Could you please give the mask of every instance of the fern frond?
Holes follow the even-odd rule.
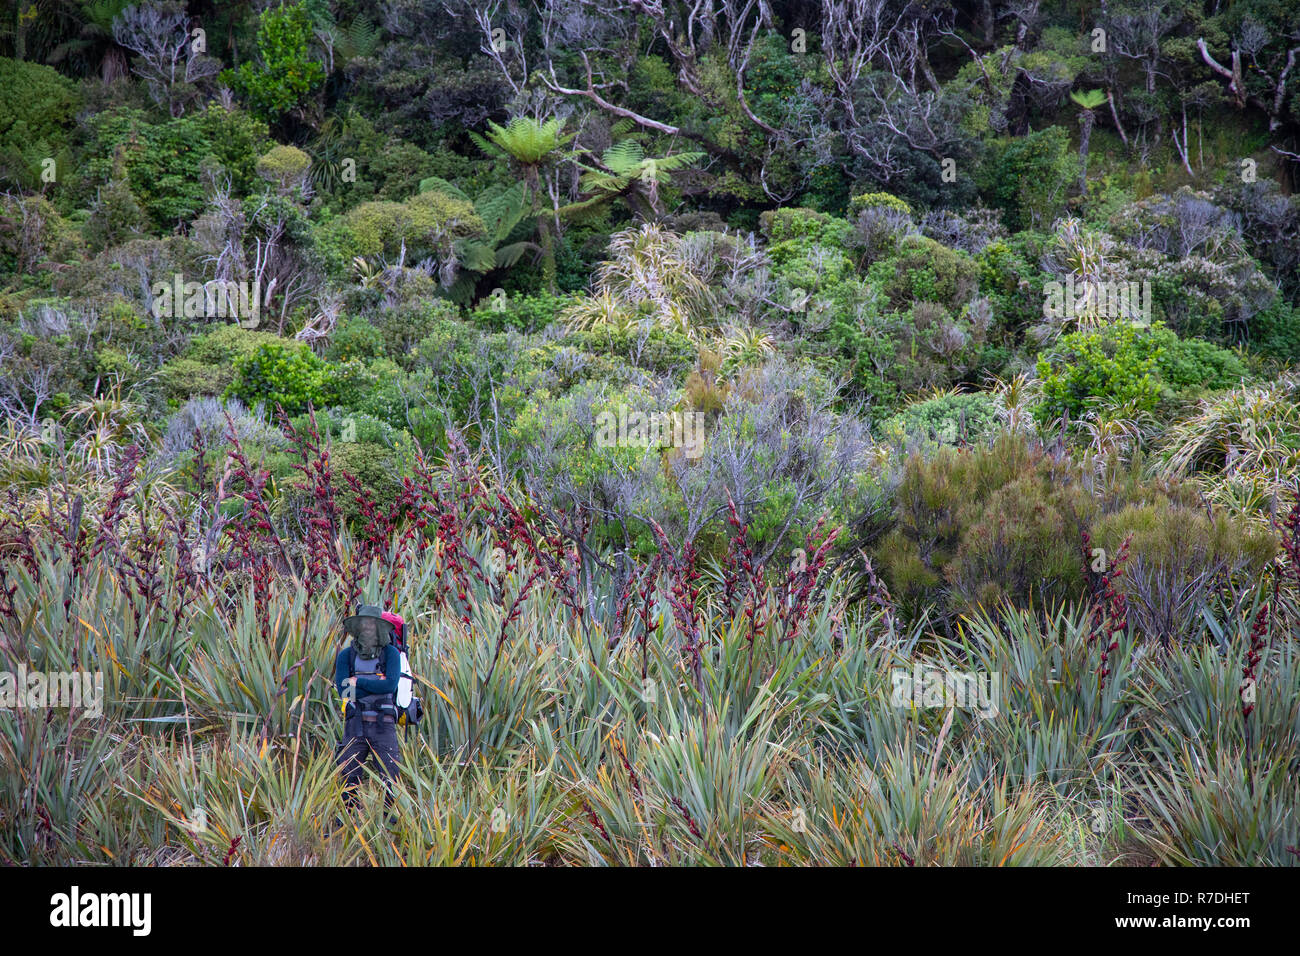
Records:
[[[432,176],[423,179],[419,182],[418,192],[423,193],[435,191],[442,192],[456,199],[467,202],[471,200],[459,187],[440,177]]]

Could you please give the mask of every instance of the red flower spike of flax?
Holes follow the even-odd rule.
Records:
[[[1085,529],[1081,534],[1085,580],[1088,584],[1091,603],[1091,610],[1086,641],[1090,644],[1100,637],[1101,650],[1098,672],[1099,683],[1103,683],[1110,673],[1109,660],[1111,653],[1119,647],[1119,637],[1127,627],[1127,599],[1115,583],[1121,577],[1128,558],[1132,535],[1127,535],[1112,561],[1105,563],[1100,572],[1093,572],[1091,566],[1092,556],[1090,535]]]
[[[745,596],[754,579],[754,554],[748,538],[749,525],[741,522],[734,500],[728,492],[728,522],[735,534],[729,541],[723,562],[724,578],[724,603],[729,617],[734,617],[738,597],[743,606]]]
[[[1300,483],[1291,492],[1293,503],[1286,516],[1280,523],[1274,522],[1280,535],[1280,547],[1285,557],[1285,572],[1293,581],[1296,586],[1300,589]],[[1277,602],[1277,590],[1280,583],[1281,574],[1274,577],[1274,590],[1273,601]]]
[[[703,835],[689,811],[682,801],[676,797],[672,797],[671,801],[675,808],[679,811],[687,825],[690,832],[697,840],[703,841]]]
[[[830,550],[838,535],[838,529],[825,532],[826,517],[822,516],[818,521],[807,543],[809,552],[804,569],[791,568],[787,575],[784,591],[786,599],[782,604],[780,613],[783,625],[782,641],[793,640],[808,615],[811,597],[815,590],[820,576],[827,566]]]
[[[339,575],[341,570],[336,544],[340,527],[340,519],[334,496],[329,447],[322,442],[313,407],[308,405],[308,429],[300,432],[294,428],[282,407],[278,407],[281,430],[292,446],[298,459],[292,466],[304,479],[294,482],[294,489],[301,493],[301,517],[305,532],[306,557],[305,586],[309,597],[326,587],[331,575]]]
[[[584,799],[582,806],[589,822],[595,827],[605,841],[612,846],[612,842],[606,829],[601,821],[589,804]]]
[[[674,620],[685,641],[682,651],[686,654],[697,691],[703,696],[703,652],[698,608],[696,604],[698,589],[692,583],[700,576],[695,567],[695,550],[693,544],[687,542],[680,555],[674,553],[662,528],[653,519],[650,523],[658,544],[662,565],[668,573],[670,582],[667,596]]]
[[[1253,756],[1254,728],[1251,716],[1255,708],[1255,698],[1258,692],[1257,684],[1258,666],[1262,658],[1262,653],[1270,640],[1270,604],[1266,599],[1257,611],[1252,624],[1249,646],[1243,668],[1239,695],[1241,699],[1245,741],[1245,759],[1248,788],[1253,797]]]

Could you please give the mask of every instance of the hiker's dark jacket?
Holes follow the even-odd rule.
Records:
[[[356,698],[377,695],[393,695],[397,692],[400,675],[400,653],[391,642],[384,650],[384,659],[382,669],[385,676],[381,678],[365,675],[358,675],[356,685]],[[351,661],[353,651],[350,645],[344,647],[336,657],[336,690],[343,695],[345,680],[352,676]]]

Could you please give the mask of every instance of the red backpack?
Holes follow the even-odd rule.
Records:
[[[414,681],[408,656],[405,622],[401,615],[385,610],[381,616],[393,626],[393,643],[400,655],[400,674],[398,688],[395,694],[395,701],[398,713],[397,724],[404,726],[418,723],[423,714],[423,707],[419,697],[414,695]]]

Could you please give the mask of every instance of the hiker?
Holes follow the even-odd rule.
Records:
[[[386,806],[392,801],[391,781],[396,772],[399,750],[396,730],[399,714],[396,698],[402,673],[401,652],[394,642],[394,622],[376,605],[360,605],[357,614],[344,620],[344,629],[352,638],[336,657],[336,687],[344,699],[345,734],[337,749],[337,762],[344,776],[345,800],[350,807],[355,805],[355,788],[362,776],[368,755],[374,754],[378,772],[385,782]]]

